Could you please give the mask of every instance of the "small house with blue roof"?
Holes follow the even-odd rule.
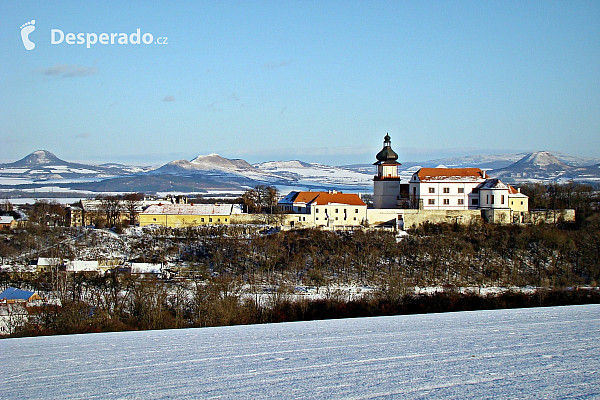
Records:
[[[9,287],[3,291],[0,295],[0,301],[8,303],[25,302],[30,302],[36,300],[41,300],[41,297],[33,291],[28,291],[12,287]]]

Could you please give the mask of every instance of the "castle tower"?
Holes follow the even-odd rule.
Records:
[[[398,208],[398,202],[400,195],[400,178],[398,174],[398,166],[401,165],[397,160],[399,156],[391,149],[391,139],[388,133],[384,138],[384,147],[376,156],[378,161],[373,164],[377,166],[377,174],[374,178],[374,194],[373,198],[374,204],[374,208],[379,209],[383,208],[388,209]]]

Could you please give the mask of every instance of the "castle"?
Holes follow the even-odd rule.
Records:
[[[382,149],[376,156],[377,173],[373,179],[373,207],[369,209],[357,194],[344,194],[336,192],[291,192],[278,203],[287,215],[285,227],[298,227],[351,228],[358,225],[367,226],[391,227],[397,229],[411,228],[426,223],[468,223],[482,220],[494,223],[556,222],[560,218],[566,221],[574,220],[573,210],[562,210],[551,215],[546,212],[529,212],[528,197],[512,186],[490,177],[481,168],[422,168],[413,174],[408,182],[402,184],[398,169],[400,165],[398,154],[391,148],[391,137],[386,133]]]

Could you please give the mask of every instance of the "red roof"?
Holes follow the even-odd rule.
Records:
[[[445,179],[458,180],[462,180],[472,178],[476,180],[488,178],[487,174],[479,168],[421,168],[417,173],[420,181],[439,180]]]
[[[357,194],[333,193],[326,193],[322,192],[313,200],[312,200],[311,204],[318,205],[339,204],[348,205],[363,206],[367,206],[360,198]]]

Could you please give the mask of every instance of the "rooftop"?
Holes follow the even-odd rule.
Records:
[[[439,180],[478,180],[487,179],[488,175],[479,168],[422,168],[414,175],[418,176],[420,182]]]
[[[194,205],[194,204],[169,204],[159,204],[151,205],[141,214],[164,215],[230,215],[232,210],[232,204],[223,205],[201,204]]]

